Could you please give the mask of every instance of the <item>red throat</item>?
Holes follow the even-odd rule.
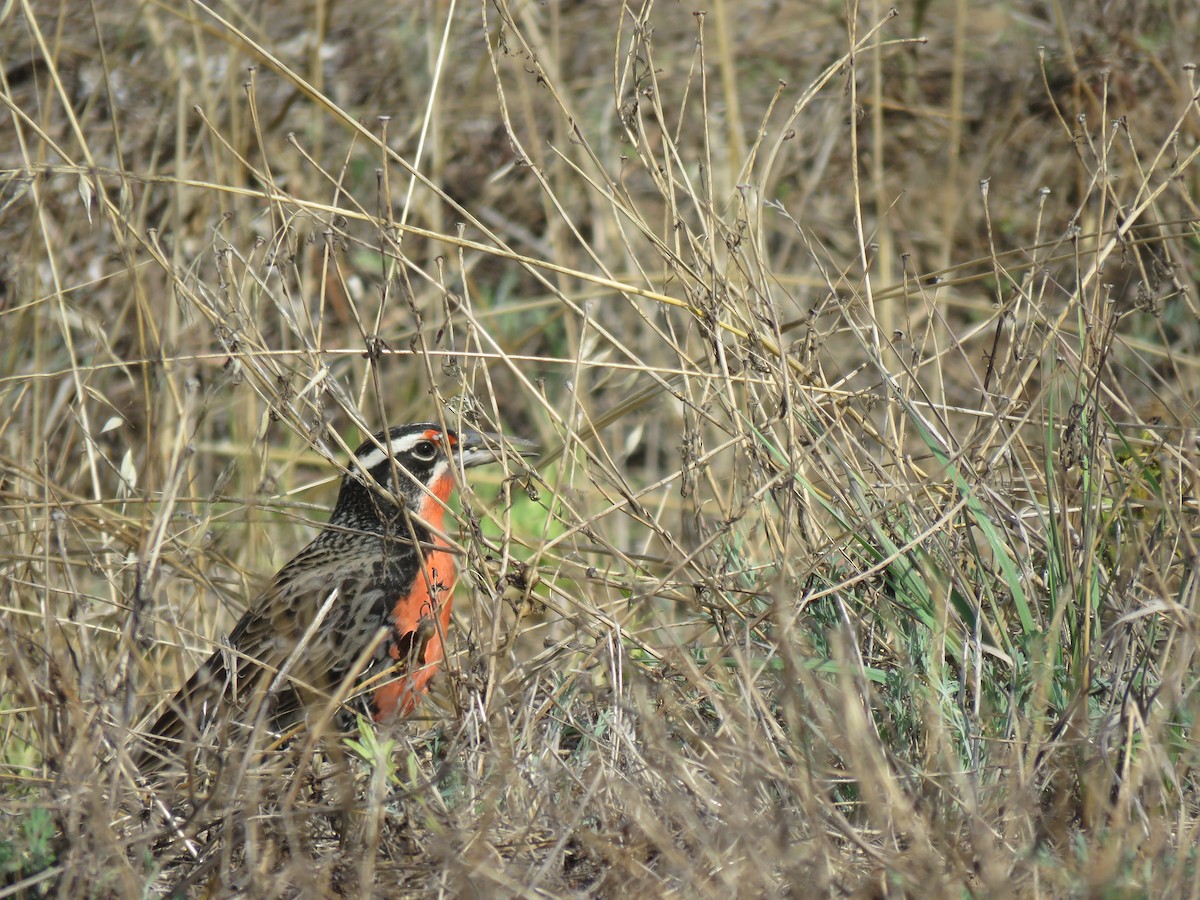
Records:
[[[443,640],[450,623],[452,594],[456,578],[455,561],[446,541],[440,534],[433,532],[429,546],[420,547],[422,562],[409,592],[397,602],[393,610],[395,637],[389,651],[393,659],[404,664],[395,679],[375,692],[375,720],[380,721],[411,712],[425,693],[444,656]],[[453,489],[455,481],[448,470],[429,486],[430,494],[424,495],[418,515],[435,532],[444,532],[445,505]],[[401,659],[402,646],[412,647],[411,652]]]
[[[440,503],[434,501],[432,497],[426,495],[423,500],[420,516],[433,526],[436,517],[439,529],[444,513],[444,505],[448,500],[454,488],[454,480],[448,468],[430,485],[430,492]]]

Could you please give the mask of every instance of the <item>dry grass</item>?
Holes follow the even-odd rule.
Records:
[[[1191,3],[919,3],[893,17],[883,6],[711,2],[703,16],[677,3],[221,4],[157,3],[2,7],[0,258],[1,727],[0,896],[192,894],[756,895],[1182,895],[1195,890],[1200,819],[1196,717],[1200,462],[1200,110],[1194,61],[1200,13]],[[254,761],[234,782],[142,790],[125,767],[132,729],[226,633],[255,587],[321,526],[346,449],[364,429],[440,415],[538,439],[549,448],[534,477],[484,471],[463,496],[463,560],[451,662],[419,718],[357,739],[350,796],[336,774],[336,735],[310,735]]]

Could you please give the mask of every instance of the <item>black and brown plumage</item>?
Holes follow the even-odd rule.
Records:
[[[444,637],[449,626],[456,567],[444,529],[446,503],[455,485],[452,467],[468,468],[502,459],[502,438],[469,430],[454,432],[428,422],[397,427],[375,435],[355,451],[327,526],[288,563],[248,607],[223,645],[199,667],[147,730],[147,747],[135,756],[135,765],[144,774],[157,771],[199,747],[215,747],[255,730],[285,731],[314,710],[329,711],[346,693],[345,688],[368,683],[367,710],[377,722],[410,713],[426,690],[444,655]],[[508,439],[509,456],[533,454],[532,443]]]

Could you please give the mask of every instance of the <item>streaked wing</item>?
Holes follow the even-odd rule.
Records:
[[[271,585],[259,594],[230,634],[227,644],[214,651],[173,698],[148,731],[151,745],[135,759],[138,769],[144,773],[153,772],[188,748],[212,742],[214,726],[249,730],[262,714],[267,725],[278,726],[271,708],[279,698],[267,690],[274,685],[285,693],[292,690],[290,678],[278,678],[282,667],[287,675],[322,692],[330,685],[312,683],[311,679],[334,669],[334,646],[326,627],[345,617],[341,607],[361,591],[361,573],[347,568],[347,560],[321,540],[313,542],[278,573]],[[280,704],[298,712],[299,704],[288,698]],[[325,606],[326,620],[312,626]],[[307,634],[308,640],[300,652],[291,657]],[[326,605],[335,588],[338,594]]]

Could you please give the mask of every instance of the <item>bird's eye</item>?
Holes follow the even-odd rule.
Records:
[[[431,441],[425,440],[415,444],[411,450],[412,455],[416,460],[428,462],[433,460],[437,453],[437,445]]]

